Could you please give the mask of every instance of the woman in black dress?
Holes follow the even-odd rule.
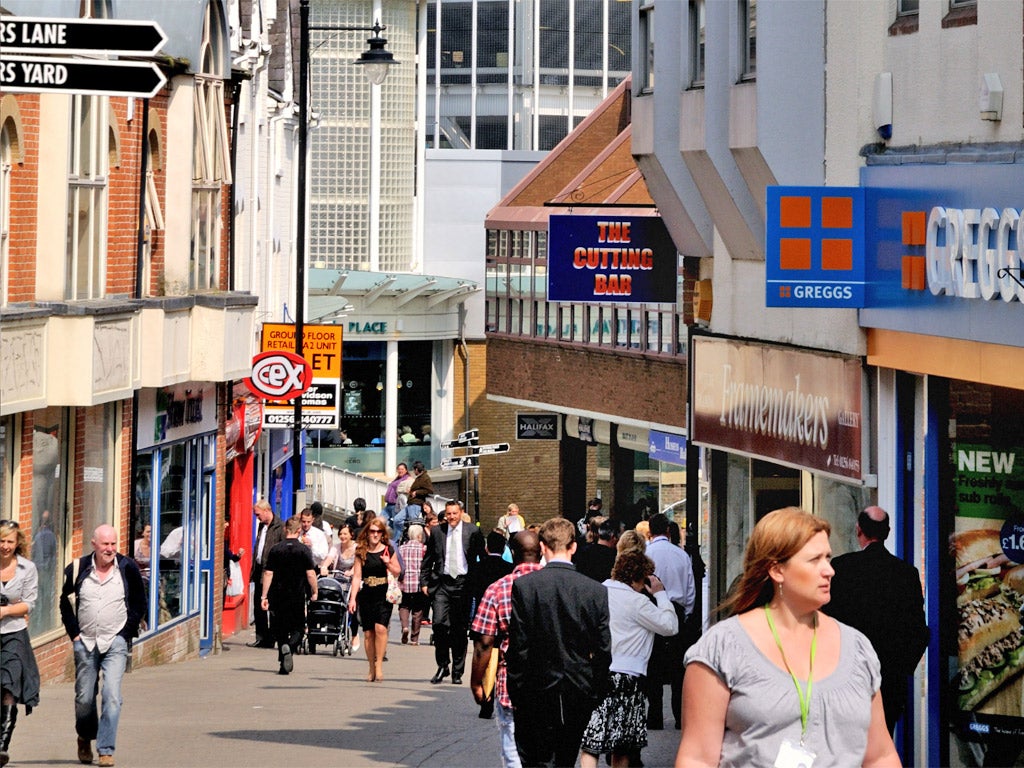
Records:
[[[374,517],[368,521],[358,536],[348,608],[350,612],[359,611],[359,620],[364,629],[364,644],[369,665],[368,682],[383,682],[382,666],[387,644],[388,628],[394,606],[386,598],[389,573],[397,578],[402,569],[390,540],[389,530],[382,517]]]

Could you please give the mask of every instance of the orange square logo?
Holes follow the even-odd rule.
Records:
[[[909,290],[924,290],[926,287],[925,268],[925,258],[921,256],[911,256],[903,256],[901,266],[901,288]]]
[[[811,241],[806,238],[781,238],[780,243],[780,269],[785,270],[808,270],[811,266]]]
[[[823,239],[821,243],[822,255],[822,269],[833,271],[851,271],[853,263],[853,248],[852,241],[847,239]]]
[[[850,229],[853,224],[853,200],[848,197],[823,197],[821,201],[822,227],[827,228],[833,228]]]
[[[907,211],[902,213],[901,221],[902,227],[902,243],[905,245],[922,246],[926,245],[926,213],[923,211]]]
[[[784,228],[806,228],[811,226],[811,201],[809,197],[782,196],[780,200],[780,226]]]

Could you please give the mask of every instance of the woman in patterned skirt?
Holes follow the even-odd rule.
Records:
[[[644,553],[627,551],[619,554],[613,567],[611,578],[603,582],[608,592],[612,654],[610,669],[610,689],[606,697],[593,713],[582,738],[581,768],[597,768],[599,755],[610,752],[612,768],[629,766],[630,755],[647,746],[647,702],[644,690],[644,677],[653,646],[655,634],[670,636],[678,631],[678,619],[661,581],[654,574],[654,564]]]

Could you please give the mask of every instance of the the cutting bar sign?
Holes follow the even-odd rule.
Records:
[[[254,357],[251,377],[246,379],[245,383],[254,394],[265,399],[286,400],[296,398],[310,388],[313,376],[312,368],[303,357],[290,352],[275,351],[258,354]]]

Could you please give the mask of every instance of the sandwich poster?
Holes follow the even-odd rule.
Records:
[[[958,668],[953,680],[956,708],[968,718],[967,731],[979,737],[992,733],[1024,735],[1024,721],[1008,719],[1024,717],[1024,630],[1021,625],[1024,602],[1024,447],[997,449],[987,445],[958,443],[954,445],[956,516],[948,547],[956,569],[957,642]]]

